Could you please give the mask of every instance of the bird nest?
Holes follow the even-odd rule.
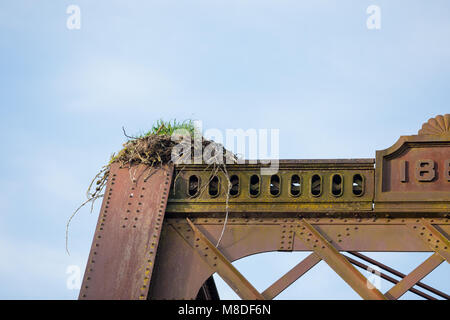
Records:
[[[66,250],[68,254],[68,236],[69,224],[80,209],[89,203],[92,213],[96,199],[103,198],[112,163],[119,163],[121,168],[131,168],[137,165],[144,165],[151,169],[159,167],[165,164],[175,164],[178,172],[175,177],[175,181],[184,168],[185,164],[193,160],[195,148],[202,148],[203,151],[208,146],[212,151],[206,162],[211,173],[211,177],[206,184],[207,187],[214,176],[221,170],[224,174],[228,183],[228,195],[232,185],[226,168],[226,164],[237,163],[237,156],[226,150],[222,145],[210,140],[207,140],[202,137],[196,140],[185,136],[181,140],[173,139],[173,136],[168,134],[174,131],[160,133],[164,123],[156,131],[137,137],[129,137],[124,130],[124,134],[129,140],[123,144],[123,148],[116,154],[113,154],[108,164],[104,166],[95,176],[90,183],[86,193],[87,200],[80,205],[72,214],[67,222],[66,233]],[[174,150],[177,146],[181,146],[182,153]],[[228,197],[227,195],[226,206],[226,214],[228,217]],[[205,185],[200,192],[206,190]],[[190,153],[185,151],[190,149]]]

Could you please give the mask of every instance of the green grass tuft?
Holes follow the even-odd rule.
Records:
[[[175,131],[179,129],[183,129],[187,130],[192,137],[194,135],[195,127],[193,120],[187,120],[180,122],[175,119],[170,121],[164,121],[162,118],[155,123],[149,131],[139,137],[139,138],[146,137],[157,134],[160,135],[166,135],[171,136]]]

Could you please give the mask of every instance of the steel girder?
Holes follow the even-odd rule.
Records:
[[[433,298],[413,286],[428,290],[445,299],[449,296],[419,282],[445,260],[449,263],[450,205],[450,115],[434,117],[425,123],[417,135],[402,136],[392,147],[376,152],[376,159],[308,160],[281,160],[278,173],[269,176],[261,175],[261,169],[267,164],[249,163],[226,166],[234,191],[227,195],[228,187],[224,174],[209,170],[207,165],[185,165],[174,168],[171,164],[151,169],[140,165],[122,169],[116,164],[112,165],[79,299],[194,299],[203,291],[203,297],[216,297],[210,276],[216,272],[242,299],[272,299],[319,262],[323,260],[364,299],[397,299],[409,290],[427,298]],[[310,255],[263,292],[258,292],[232,264],[236,260],[254,254],[271,251],[313,251]],[[367,280],[353,265],[364,268],[364,264],[341,253],[348,252],[361,258],[360,252],[433,252],[432,256],[406,276],[369,258],[362,258],[400,276],[400,281],[382,273],[381,277],[395,284],[388,292],[383,293],[367,284]]]

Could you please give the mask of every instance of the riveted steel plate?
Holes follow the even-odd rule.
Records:
[[[150,169],[142,165],[125,168],[120,168],[118,164],[113,164],[110,173],[101,210],[88,261],[79,298],[84,299],[146,299],[152,274],[153,267],[172,177],[173,168],[169,166]]]
[[[339,212],[372,211],[372,205],[374,193],[374,159],[331,159],[329,160],[280,160],[278,173],[274,175],[261,175],[262,164],[227,165],[227,171],[230,179],[237,177],[236,193],[228,197],[229,212],[269,212],[273,213],[288,212]],[[174,182],[174,187],[171,191],[167,211],[169,213],[212,212],[225,212],[228,186],[228,181],[222,170],[216,173],[220,185],[217,189],[211,190],[208,183],[213,175],[212,171],[207,169],[207,165],[184,165],[177,169],[177,177]],[[354,178],[360,176],[358,190],[354,186]],[[195,176],[195,189],[190,181]],[[336,176],[339,180],[338,185],[333,181]],[[316,193],[314,187],[318,188]],[[276,183],[272,180],[276,178]]]

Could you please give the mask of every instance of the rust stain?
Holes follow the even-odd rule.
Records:
[[[119,168],[118,164],[112,164],[109,182],[108,183],[91,249],[79,298],[84,299],[146,299],[148,291],[148,285],[151,275],[163,219],[172,175],[172,168],[168,166],[150,172],[145,166],[138,166],[130,168]]]

